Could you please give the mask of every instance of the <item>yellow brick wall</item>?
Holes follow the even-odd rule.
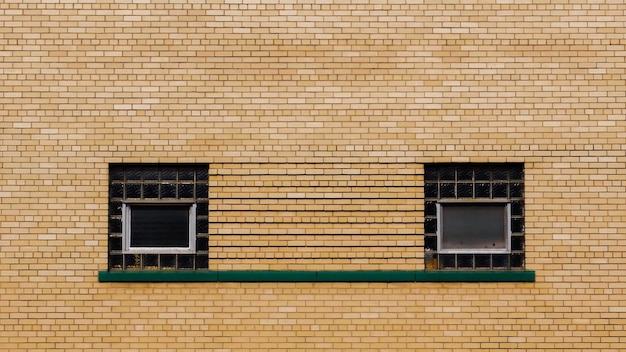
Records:
[[[404,351],[564,351],[621,351],[626,343],[625,245],[626,165],[626,5],[620,1],[598,0],[341,1],[301,0],[224,1],[164,0],[40,1],[4,0],[0,6],[0,350],[5,351]],[[203,162],[211,165],[211,269],[312,270],[423,270],[423,164],[434,162],[523,162],[525,167],[525,199],[526,269],[536,271],[536,283],[98,283],[97,272],[107,268],[108,167],[110,163]]]

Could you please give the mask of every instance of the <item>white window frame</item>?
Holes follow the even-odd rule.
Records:
[[[160,202],[126,202],[122,204],[122,231],[123,235],[122,240],[123,253],[134,254],[177,254],[196,253],[196,203],[180,202]],[[131,247],[131,234],[132,205],[148,205],[152,206],[167,205],[171,205],[174,204],[183,205],[187,204],[189,207],[188,247]]]
[[[436,204],[437,208],[437,244],[438,252],[444,254],[506,254],[511,253],[511,239],[512,235],[511,226],[511,205],[509,199],[453,199],[449,200],[441,200]],[[469,206],[483,204],[502,204],[505,212],[505,222],[504,226],[505,236],[505,248],[449,248],[447,249],[443,247],[443,208],[447,204],[465,205]]]

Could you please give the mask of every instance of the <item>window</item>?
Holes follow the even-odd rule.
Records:
[[[110,169],[109,198],[109,270],[208,270],[208,167],[195,165],[112,165]]]
[[[425,257],[426,269],[499,270],[524,269],[523,188],[523,164],[430,164],[425,166]]]

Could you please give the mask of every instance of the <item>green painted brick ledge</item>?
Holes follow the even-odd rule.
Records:
[[[98,276],[99,282],[383,282],[387,283],[394,282],[535,282],[535,271],[255,271],[195,271],[191,272],[169,271],[99,271]]]

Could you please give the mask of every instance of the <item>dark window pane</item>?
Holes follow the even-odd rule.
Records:
[[[109,250],[112,251],[121,251],[122,249],[122,238],[120,237],[109,237]]]
[[[144,184],[143,187],[143,197],[146,198],[158,198],[158,191],[159,187],[158,184]]]
[[[490,169],[486,168],[477,168],[475,171],[475,179],[478,180],[483,181],[487,181],[491,179],[491,174]]]
[[[506,230],[506,222],[507,218],[505,204],[446,204],[442,206],[442,218],[443,228],[441,232],[441,242],[443,249],[453,250],[462,249],[506,249],[507,240],[508,234]]]
[[[425,215],[428,216],[436,216],[436,205],[437,203],[433,201],[429,201],[425,202]]]
[[[112,167],[110,170],[110,180],[113,181],[123,181],[124,179],[124,168],[122,167]]]
[[[192,184],[179,184],[178,187],[178,198],[193,198],[194,196],[194,185]]]
[[[438,197],[438,191],[437,193],[438,187],[439,186],[435,183],[427,183],[426,185],[425,183],[425,188],[424,190],[426,199],[427,198],[434,198]]]
[[[122,215],[122,202],[111,202],[109,205],[109,215],[115,215],[119,216]]]
[[[511,239],[511,250],[516,251],[520,251],[524,249],[524,237],[522,236],[512,236]]]
[[[115,219],[115,218],[109,220],[109,233],[121,233],[122,231],[122,223],[121,219]]]
[[[473,179],[473,169],[467,168],[460,168],[457,172],[457,176],[459,181],[472,181]]]
[[[109,268],[112,269],[122,269],[123,265],[123,256],[121,255],[110,255],[109,258]]]
[[[488,183],[480,183],[476,184],[475,194],[476,198],[489,198],[490,196],[490,184]]]
[[[178,268],[181,269],[193,269],[195,260],[194,255],[178,255]]]
[[[126,198],[140,198],[141,196],[141,185],[139,184],[127,184],[126,187]]]
[[[126,180],[141,180],[142,172],[140,168],[128,168],[126,171]]]
[[[523,172],[523,168],[521,167],[515,167],[510,169],[510,180],[515,180],[522,181],[524,173]]]
[[[453,181],[456,179],[456,168],[452,167],[445,167],[440,170],[439,174],[440,180],[444,180]]]
[[[166,168],[161,170],[161,179],[164,180],[171,181],[175,181],[177,178],[177,173],[176,169],[172,168]]]
[[[198,205],[197,206],[196,210],[197,216],[207,216],[208,214],[208,203],[206,202],[200,202],[196,204]]]
[[[504,181],[508,180],[508,172],[506,169],[496,168],[493,171],[492,176],[493,174],[493,180],[500,180]]]
[[[523,232],[523,220],[520,218],[512,218],[511,221],[511,232]]]
[[[444,183],[440,184],[440,198],[455,198],[455,184],[453,183]]]
[[[174,254],[161,254],[160,257],[160,268],[163,269],[175,269],[176,267],[176,255]]]
[[[460,183],[457,185],[458,193],[458,197],[461,198],[472,198],[473,196],[473,184],[469,183]]]
[[[494,183],[493,186],[493,197],[496,198],[506,198],[508,195],[508,184],[504,183]]]
[[[196,197],[199,198],[208,198],[208,184],[197,184],[196,187],[196,193],[197,191]]]
[[[512,201],[511,204],[511,215],[514,216],[522,216],[523,214],[523,202],[521,201]]]
[[[490,268],[491,266],[491,255],[487,254],[482,254],[484,255],[476,255],[475,258],[475,264],[476,268]]]
[[[208,220],[206,219],[200,219],[196,221],[196,229],[197,233],[207,233],[208,231]]]
[[[110,188],[110,196],[113,198],[122,198],[123,196],[123,191],[124,189],[123,184],[112,184]]]
[[[492,257],[493,263],[493,267],[496,268],[505,269],[509,267],[508,262],[509,256],[504,254],[502,255],[493,255]]]
[[[182,247],[184,248],[189,246],[189,205],[133,205],[131,209],[131,238],[130,243],[131,247]]]
[[[141,256],[136,254],[126,254],[128,255],[124,255],[124,268],[127,269],[140,269],[141,263]]]
[[[521,197],[522,195],[523,188],[523,184],[519,183],[512,183],[510,186],[510,196],[513,197]]]
[[[511,255],[511,267],[514,268],[522,268],[524,265],[524,255],[520,253],[515,253]]]
[[[457,266],[460,268],[473,268],[473,255],[471,254],[460,254],[458,255],[457,256]]]
[[[159,172],[157,168],[151,168],[153,167],[149,168],[146,168],[144,171],[144,180],[157,181],[159,178]]]
[[[196,179],[198,182],[203,181],[207,181],[208,179],[208,169],[205,167],[199,167],[201,168],[196,168]]]
[[[440,268],[444,269],[455,268],[456,266],[455,259],[455,255],[450,255],[442,254],[444,255],[439,255],[439,260]]]
[[[161,198],[176,198],[176,185],[174,184],[162,184],[161,187]]]

